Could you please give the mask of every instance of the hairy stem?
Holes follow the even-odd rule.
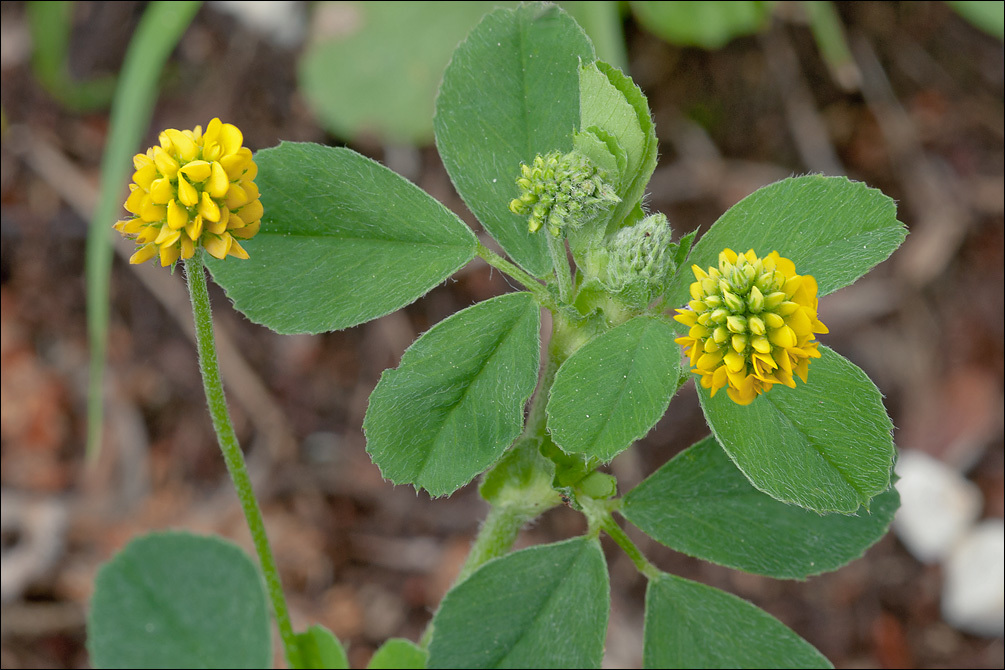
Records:
[[[643,575],[650,579],[657,577],[660,573],[659,569],[649,562],[614,519],[611,513],[608,509],[603,516],[600,525],[601,529],[609,535],[629,557]]]
[[[556,311],[558,306],[541,282],[511,262],[500,256],[480,243],[477,243],[476,254],[484,260],[491,266],[506,274],[524,286],[527,290],[533,294],[540,305],[552,311]]]
[[[547,239],[548,247],[554,266],[558,284],[560,301],[568,304],[572,294],[573,286],[572,275],[565,243],[564,237],[552,235],[547,229],[544,233]]]
[[[275,561],[268,541],[260,508],[254,495],[248,471],[229,415],[218,365],[211,311],[203,260],[203,250],[199,249],[193,257],[185,261],[185,272],[193,309],[200,369],[211,418],[225,462],[240,501],[267,584],[267,588],[289,666],[295,668],[300,666],[300,656]]]

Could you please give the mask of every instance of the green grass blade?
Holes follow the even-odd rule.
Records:
[[[131,167],[130,156],[135,153],[148,126],[157,94],[160,74],[166,61],[202,3],[198,1],[180,2],[153,2],[145,12],[128,49],[111,111],[109,136],[102,162],[102,176],[98,205],[93,215],[87,241],[86,262],[88,331],[90,344],[90,377],[88,393],[88,422],[87,453],[89,461],[94,461],[99,453],[102,434],[103,410],[103,380],[107,349],[107,336],[109,316],[109,283],[112,255],[109,236],[118,211],[122,211],[122,195]]]

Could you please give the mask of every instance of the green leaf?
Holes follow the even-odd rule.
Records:
[[[852,283],[890,255],[904,240],[907,230],[896,218],[895,202],[879,191],[845,178],[811,175],[783,180],[759,189],[730,208],[700,239],[691,253],[690,261],[703,269],[718,265],[718,255],[725,247],[741,253],[753,248],[758,255],[765,256],[774,250],[793,261],[798,273],[812,275],[818,283],[820,296],[825,295]],[[688,301],[688,286],[695,280],[690,272],[683,272],[675,279],[670,305],[681,305]]]
[[[609,583],[604,557],[597,538],[580,537],[558,543],[528,548],[488,562],[447,594],[433,620],[434,632],[429,648],[429,668],[600,668],[610,606]]]
[[[836,569],[859,557],[885,534],[899,505],[899,496],[892,486],[874,500],[869,511],[861,510],[855,515],[831,514],[823,516],[803,508],[782,503],[755,489],[724,453],[714,438],[710,436],[681,453],[624,496],[620,510],[623,516],[662,544],[692,556],[748,572],[786,579],[800,579]]]
[[[154,533],[133,540],[98,572],[88,620],[88,648],[93,666],[108,668],[262,668],[272,663],[270,622],[263,581],[256,566],[240,548],[221,539],[176,532]]]
[[[729,456],[756,488],[783,502],[793,503],[818,512],[853,513],[889,487],[895,452],[891,434],[893,426],[885,410],[880,392],[862,370],[827,347],[820,346],[821,358],[810,362],[807,385],[799,382],[794,390],[778,384],[746,406],[736,405],[724,391],[711,398],[708,390],[698,385],[699,399],[713,433]]]
[[[632,9],[641,24],[650,31],[671,43],[688,46],[698,46],[708,49],[717,49],[736,37],[754,33],[766,28],[773,3],[753,0],[730,0],[726,1],[706,0],[701,2],[671,2],[639,1],[631,2]]]
[[[815,648],[771,615],[748,602],[733,595],[705,585],[667,574],[661,574],[649,583],[646,596],[643,663],[643,668],[741,668],[829,668],[834,667]]]
[[[950,0],[946,3],[970,23],[1000,40],[1005,40],[1005,6],[1001,1],[979,0]]]
[[[406,350],[397,369],[385,371],[372,394],[364,422],[368,452],[385,477],[396,484],[410,483],[434,496],[448,495],[494,463],[517,437],[523,425],[523,408],[537,382],[540,312],[530,293],[513,293],[482,302],[449,317],[424,334]]]
[[[603,130],[594,126],[583,131],[575,133],[573,139],[574,149],[588,158],[598,168],[609,175],[616,176],[622,174],[627,168],[627,155],[615,137]]]
[[[598,128],[614,138],[626,154],[627,164],[617,183],[616,192],[623,199],[614,209],[607,232],[612,233],[632,211],[641,199],[656,166],[658,146],[653,122],[646,98],[632,80],[619,70],[605,63],[599,62],[582,65],[580,69],[580,122],[583,128]]]
[[[255,154],[259,169],[257,180],[265,212],[260,233],[243,244],[251,259],[206,260],[216,281],[226,289],[236,308],[252,320],[283,333],[315,333],[346,328],[380,317],[413,302],[473,258],[477,239],[458,217],[419,188],[383,166],[351,150],[304,143],[285,143]]]
[[[553,440],[567,453],[581,453],[608,461],[646,434],[664,414],[672,396],[679,386],[680,368],[679,350],[674,341],[674,329],[665,320],[641,315],[599,336],[576,351],[558,370],[548,403],[548,426]]]
[[[320,122],[332,132],[349,140],[363,134],[373,134],[392,142],[424,144],[433,139],[434,98],[443,72],[455,47],[486,13],[498,5],[490,2],[357,2],[353,3],[318,3],[314,10],[321,26],[326,19],[341,18],[340,29],[327,36],[320,34],[325,28],[318,28],[319,38],[310,43],[298,66],[300,88],[316,111]]]
[[[400,638],[393,638],[386,641],[372,656],[367,668],[371,670],[420,670],[426,667],[426,663],[428,656],[427,652],[408,640]]]
[[[300,653],[301,668],[313,670],[343,670],[349,668],[349,662],[345,651],[342,645],[334,634],[323,626],[316,624],[309,627],[306,632],[295,635],[296,643]]]
[[[509,212],[508,205],[518,194],[517,180],[521,162],[530,164],[535,156],[557,150],[568,152],[572,146],[572,134],[579,122],[578,68],[580,61],[590,62],[594,59],[592,46],[582,29],[559,7],[535,3],[512,10],[502,8],[488,15],[456,50],[444,76],[437,101],[434,123],[437,147],[454,185],[470,209],[511,258],[535,275],[542,276],[553,270],[543,235],[530,235],[525,218]]]

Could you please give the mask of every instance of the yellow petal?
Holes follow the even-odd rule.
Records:
[[[697,319],[697,315],[694,311],[682,309],[676,309],[677,313],[673,318],[677,321],[689,327],[695,325]]]
[[[794,296],[795,294],[801,287],[803,278],[801,276],[795,275],[787,278],[784,283],[782,290],[788,296]]]
[[[793,312],[785,322],[793,331],[794,336],[799,338],[804,337],[812,337],[812,322],[806,313],[805,307]]]
[[[159,250],[157,245],[151,243],[141,247],[130,257],[129,262],[131,264],[142,264],[157,255]]]
[[[773,312],[766,312],[761,314],[761,317],[767,327],[772,329],[779,328],[785,323],[784,319],[779,315]]]
[[[212,172],[211,164],[204,160],[193,160],[179,170],[190,182],[194,183],[201,182],[209,178]]]
[[[711,377],[711,382],[710,386],[713,396],[716,391],[724,387],[728,382],[727,369],[724,365],[715,370]]]
[[[161,174],[169,179],[174,179],[179,169],[179,163],[161,147],[154,147],[154,161]]]
[[[227,230],[242,228],[248,224],[244,221],[239,214],[231,212],[229,217],[229,221],[226,227]]]
[[[211,165],[211,174],[208,182],[205,187],[206,192],[212,197],[218,199],[222,198],[227,195],[230,185],[229,179],[226,172],[218,161],[214,161]]]
[[[260,220],[253,223],[237,229],[230,231],[231,235],[236,238],[245,239],[249,239],[255,236],[259,231],[261,227],[261,222]]]
[[[778,314],[785,316],[789,315],[795,312],[800,307],[797,303],[790,301],[784,301],[777,306],[774,311]]]
[[[259,200],[254,200],[240,209],[239,214],[244,221],[249,223],[261,219],[264,213],[264,209]]]
[[[775,345],[784,348],[792,347],[796,345],[796,335],[792,328],[786,325],[779,329],[774,330],[770,332],[769,337],[770,342]]]
[[[723,353],[720,351],[710,353],[706,352],[698,359],[697,366],[699,369],[711,371],[723,360]]]
[[[243,134],[234,124],[224,123],[221,128],[220,135],[220,143],[223,147],[223,156],[235,154],[242,148],[243,140]]]
[[[241,178],[252,163],[252,155],[249,149],[232,155],[224,155],[219,158],[219,162],[226,172],[229,179],[233,180]]]
[[[145,244],[152,243],[158,236],[161,230],[161,226],[155,225],[147,225],[145,224],[141,231],[137,235],[136,240],[138,244]]]
[[[187,225],[185,230],[188,237],[194,241],[198,240],[203,231],[203,219],[201,215],[196,215]]]
[[[146,198],[139,216],[145,221],[150,223],[164,220],[166,213],[166,207],[163,205],[157,205],[151,202],[149,198]]]
[[[745,358],[735,351],[729,350],[722,359],[725,364],[725,366],[729,371],[738,372],[744,368],[746,364]]]
[[[783,292],[777,291],[769,294],[764,297],[764,310],[773,310],[786,300],[786,296]]]
[[[180,253],[179,247],[176,243],[169,246],[162,245],[160,248],[160,261],[162,266],[169,266],[178,260]]]
[[[197,157],[199,149],[198,145],[194,141],[192,136],[176,129],[167,129],[164,132],[168,137],[172,144],[178,157],[184,162],[192,161]]]
[[[742,333],[746,332],[747,326],[747,322],[744,317],[735,315],[729,315],[726,319],[726,325],[729,330],[734,333]]]
[[[239,182],[247,195],[249,201],[255,200],[259,198],[260,194],[258,187],[246,174]]]
[[[225,233],[221,236],[207,235],[203,240],[203,245],[207,252],[216,258],[221,260],[225,258],[233,241],[229,234]]]
[[[692,310],[696,312],[702,312],[707,310],[708,308],[707,304],[701,299],[693,299],[688,302],[688,307]]]
[[[756,351],[760,353],[770,353],[771,349],[771,345],[767,337],[761,336],[756,336],[750,339],[750,346]]]
[[[712,332],[705,326],[700,324],[696,324],[690,328],[688,335],[693,338],[700,339],[708,337]]]
[[[228,224],[220,220],[221,221],[211,222],[205,222],[206,231],[215,235],[220,235],[228,230]],[[229,218],[232,220],[237,218],[233,216]]]
[[[121,220],[112,226],[113,228],[120,233],[124,235],[133,235],[139,232],[146,222],[139,218],[131,218],[133,219]]]
[[[169,227],[176,230],[184,228],[189,223],[189,213],[187,209],[179,204],[176,200],[171,200],[167,206],[167,222]]]
[[[204,144],[215,143],[219,141],[220,133],[222,125],[223,125],[219,118],[213,118],[207,125],[205,132],[202,137]]]
[[[149,191],[154,180],[158,178],[159,174],[157,167],[153,162],[149,162],[135,171],[131,179],[144,190]]]
[[[779,256],[775,253],[774,258],[776,269],[782,273],[786,277],[792,277],[796,275],[796,269],[794,264],[790,259]]]
[[[238,183],[229,183],[228,189],[226,195],[226,204],[231,210],[235,210],[247,204],[251,200],[243,187]]]
[[[182,236],[179,240],[180,246],[180,252],[181,258],[186,259],[191,258],[194,254],[195,246],[192,240],[186,236]]]
[[[171,201],[175,195],[173,186],[167,178],[161,178],[153,181],[149,188],[151,199],[154,204],[163,205]]]
[[[181,231],[173,230],[167,226],[162,226],[158,235],[155,239],[153,243],[161,246],[174,244],[179,239]]]
[[[210,197],[208,193],[203,192],[199,203],[199,212],[206,221],[218,222],[220,219],[220,209],[214,200]]]
[[[752,313],[760,313],[764,307],[764,296],[757,286],[753,286],[751,289],[746,301],[749,309]]]
[[[124,205],[124,208],[131,213],[138,216],[142,210],[144,199],[148,196],[147,192],[135,185],[130,185],[131,192]]]
[[[190,207],[192,207],[199,203],[199,195],[195,188],[190,184],[188,183],[183,175],[179,174],[178,179],[178,198],[183,205]]]
[[[227,255],[242,259],[249,259],[249,255],[238,242],[237,240],[232,240],[230,248]]]

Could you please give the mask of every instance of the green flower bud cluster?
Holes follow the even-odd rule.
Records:
[[[558,237],[565,228],[577,229],[606,211],[620,200],[612,188],[604,179],[605,175],[592,164],[588,158],[575,151],[565,154],[556,151],[543,156],[537,155],[531,165],[521,164],[521,175],[516,181],[521,190],[520,196],[510,202],[509,209],[517,215],[527,215],[530,233],[536,232],[545,224],[551,234]]]
[[[656,213],[645,218],[636,224],[619,230],[610,243],[610,256],[608,272],[610,286],[616,290],[639,278],[651,285],[662,284],[666,278],[674,272],[673,252],[676,246],[672,244],[672,231],[665,215],[661,213]]]
[[[665,214],[657,213],[646,217],[634,225],[620,229],[608,242],[608,263],[605,283],[610,290],[623,293],[633,302],[647,304],[664,290],[666,284],[676,271],[678,250],[678,245],[671,242],[672,231]]]

